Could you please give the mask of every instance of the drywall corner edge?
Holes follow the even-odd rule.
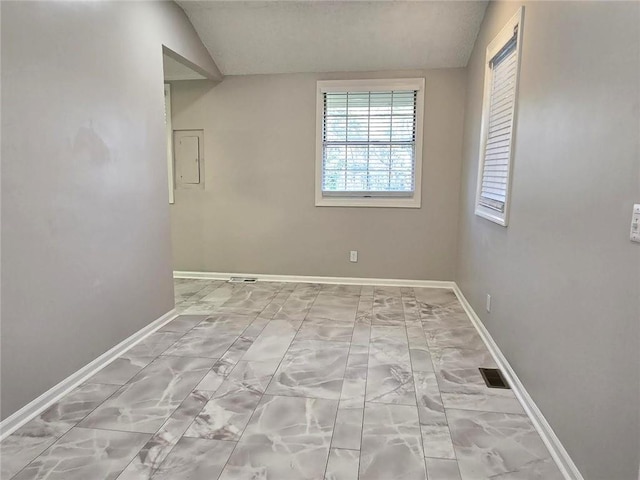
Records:
[[[205,69],[174,51],[166,45],[162,45],[163,54],[184,65],[208,79],[218,83],[224,79],[224,75],[215,62],[211,57],[212,64],[211,68],[212,72]]]

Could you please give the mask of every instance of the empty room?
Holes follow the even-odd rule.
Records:
[[[640,1],[149,0],[0,0],[1,289],[0,294],[0,479],[13,480],[640,480]]]

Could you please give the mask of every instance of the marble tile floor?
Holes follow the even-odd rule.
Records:
[[[452,291],[441,289],[281,283],[232,284],[220,281],[178,279],[174,282],[178,316],[0,443],[0,475],[1,479],[96,480],[216,480],[260,479],[265,480],[401,480],[563,479],[545,446],[511,391],[486,388],[477,368],[496,366]]]

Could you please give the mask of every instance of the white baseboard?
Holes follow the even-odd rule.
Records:
[[[117,358],[138,343],[176,317],[176,310],[173,309],[144,327],[80,369],[75,372],[4,420],[0,424],[0,441],[38,415],[43,411]]]
[[[260,281],[281,282],[331,284],[366,285],[379,286],[418,287],[454,289],[455,283],[451,281],[434,281],[403,279],[387,279],[356,277],[338,277],[316,276],[281,275],[242,273],[195,272],[183,271],[174,271],[174,278],[189,279],[227,280],[231,277],[236,277],[240,276],[247,277],[256,278]]]
[[[333,284],[442,288],[452,289],[455,293],[473,324],[522,405],[562,473],[567,480],[584,480],[581,474],[549,424],[530,396],[496,343],[455,282],[447,281],[433,281],[390,279],[336,277],[250,274],[174,271],[174,278],[185,278],[219,280],[227,280],[233,276],[241,276],[254,277],[261,281]],[[0,441],[9,435],[131,348],[177,316],[176,309],[172,310],[149,324],[62,381],[0,423]]]
[[[548,422],[529,394],[511,366],[476,313],[456,283],[454,287],[455,293],[498,366],[508,381],[514,393],[545,444],[566,480],[584,480],[580,472]]]

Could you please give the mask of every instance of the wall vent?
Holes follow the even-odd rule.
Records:
[[[230,283],[255,283],[257,282],[257,278],[247,277],[230,277],[229,282]]]
[[[491,388],[510,389],[510,387],[499,369],[491,368],[478,368],[487,386]]]

